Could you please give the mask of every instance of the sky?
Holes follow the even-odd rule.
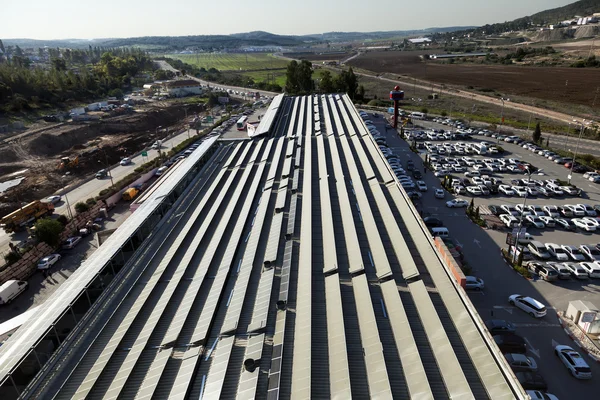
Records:
[[[208,0],[102,0],[96,1],[74,0],[3,0],[0,4],[0,38],[60,39],[73,38],[83,39],[152,36],[170,36],[228,34],[261,30],[278,34],[312,34],[335,31],[354,31],[363,32],[420,29],[431,27],[466,26],[479,26],[488,23],[503,22],[574,2],[574,0],[390,0],[228,0],[224,1]]]

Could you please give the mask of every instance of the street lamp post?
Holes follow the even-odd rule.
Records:
[[[580,133],[577,141],[573,159],[568,177],[568,184],[570,185],[571,183],[573,168],[575,164],[576,158],[578,152],[578,148],[580,143],[581,138],[585,130],[585,119],[582,121]]]
[[[67,195],[66,188],[66,179],[70,172],[66,172],[65,175],[61,176],[64,178],[63,181],[63,187],[62,191],[65,198],[65,201],[67,206],[68,214],[71,220],[73,219],[72,211],[70,205]]]
[[[110,167],[108,163],[108,160],[106,152],[104,150],[105,160],[105,166],[109,177],[111,181],[111,186],[113,187],[115,186],[114,183],[111,171],[110,172]],[[99,160],[98,159],[98,163],[102,164],[103,163]]]
[[[519,220],[519,224],[517,230],[515,245],[515,250],[513,256],[513,263],[517,262],[516,261],[517,255],[517,251],[519,248],[519,238],[521,230],[523,223],[523,213],[525,210],[525,208],[528,196],[529,191],[526,191],[525,196],[523,202],[523,207]],[[527,171],[528,177],[527,186],[529,187],[532,172],[530,171],[529,167],[525,167],[526,171]]]
[[[504,120],[503,114],[505,103],[505,101],[509,101],[509,99],[507,99],[501,98],[500,100],[502,101],[501,116],[500,128],[501,127],[502,127]],[[499,143],[499,137],[497,137],[497,143]],[[498,129],[498,133],[500,133],[500,129]],[[498,134],[497,136],[499,136]]]

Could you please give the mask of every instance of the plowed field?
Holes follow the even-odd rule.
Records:
[[[443,84],[466,87],[471,86],[476,90],[495,91],[505,96],[516,95],[555,101],[581,104],[591,106],[597,89],[600,85],[600,69],[590,68],[528,67],[522,66],[496,65],[460,64],[444,64],[432,61],[422,62],[418,56],[427,52],[368,52],[352,60],[347,64],[363,69],[379,73],[390,73],[407,76]]]

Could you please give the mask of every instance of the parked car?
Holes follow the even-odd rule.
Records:
[[[548,262],[545,264],[549,267],[555,269],[558,274],[559,279],[570,279],[571,277],[571,271],[566,267],[565,263],[559,262]]]
[[[572,231],[576,230],[577,227],[570,220],[562,218],[555,218],[554,220],[557,225],[562,228],[567,230]]]
[[[70,237],[63,243],[62,248],[63,249],[71,249],[75,247],[82,239],[82,237],[78,236],[73,236],[75,237]]]
[[[563,245],[562,247],[563,249],[572,260],[577,261],[585,261],[585,257],[584,255],[577,247],[569,245]]]
[[[568,269],[572,276],[578,279],[585,279],[589,278],[589,274],[588,273],[579,263],[573,262],[566,262],[561,265],[565,266]]]
[[[509,304],[521,309],[533,317],[540,318],[544,317],[546,314],[546,307],[540,302],[530,297],[524,296],[517,294],[515,294],[508,297]]]
[[[516,372],[515,375],[519,381],[522,387],[527,390],[547,390],[547,384],[544,379],[539,373],[533,372]]]
[[[600,261],[600,250],[599,250],[593,245],[583,245],[579,246],[580,251],[591,261]]]
[[[600,264],[597,262],[582,262],[578,264],[587,271],[589,278],[600,278]]]
[[[592,379],[592,371],[587,363],[579,353],[569,346],[563,345],[557,345],[555,348],[555,353],[571,374],[574,377],[578,379]]]
[[[542,279],[546,281],[556,281],[559,276],[557,271],[553,268],[547,265],[542,262],[534,261],[529,261],[524,264],[529,271],[537,275]]]
[[[38,262],[37,269],[41,270],[45,270],[48,269],[61,259],[61,255],[59,254],[51,254],[51,255],[44,257]]]
[[[539,217],[532,215],[529,215],[525,216],[525,222],[536,227],[541,229],[546,227],[543,221]]]
[[[10,304],[16,297],[28,289],[28,282],[24,281],[16,280],[12,279],[8,280],[1,285],[0,286],[0,305]]]
[[[554,243],[546,243],[545,246],[548,251],[552,257],[553,257],[559,261],[569,261],[569,256],[565,250],[559,245]]]
[[[560,399],[556,396],[552,394],[545,392],[534,390],[527,390],[526,393],[530,396],[531,400],[558,400]]]
[[[538,368],[537,364],[534,359],[523,354],[515,353],[509,353],[504,355],[509,365],[514,372],[527,371],[536,372]]]
[[[466,276],[465,279],[466,277],[465,289],[470,289],[478,291],[484,289],[485,285],[483,280],[474,276]]]
[[[442,189],[436,188],[434,193],[435,197],[439,199],[443,199],[445,196],[445,191]]]
[[[518,226],[519,222],[517,218],[512,215],[508,214],[503,214],[499,216],[500,220],[509,228],[513,228]]]
[[[525,354],[527,349],[525,341],[522,337],[517,335],[513,333],[505,333],[500,335],[494,335],[493,338],[502,353],[514,353]]]
[[[516,329],[512,323],[508,321],[504,320],[489,320],[485,322],[485,323],[488,330],[492,336],[510,333],[514,333]]]
[[[431,227],[442,227],[444,226],[443,221],[434,217],[425,217],[423,220],[426,226]]]
[[[573,218],[571,221],[576,227],[586,231],[587,232],[592,232],[596,231],[596,225],[590,221],[582,218]]]

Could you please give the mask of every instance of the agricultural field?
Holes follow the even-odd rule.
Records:
[[[355,54],[354,52],[332,52],[328,53],[306,52],[296,52],[294,53],[284,53],[284,56],[289,58],[302,60],[317,61],[336,61],[343,60]]]
[[[274,57],[272,54],[266,53],[202,53],[198,54],[168,54],[164,55],[171,58],[178,59],[188,64],[207,69],[214,68],[220,71],[232,71],[257,70],[286,68],[288,61]]]
[[[598,78],[598,70],[593,68],[528,67],[520,66],[467,64],[446,64],[438,62],[423,62],[419,56],[428,52],[368,52],[352,60],[348,64],[354,67],[378,73],[389,73],[411,77],[448,85],[453,85],[484,92],[497,92],[507,96],[513,95],[565,103],[572,103],[589,106],[593,103],[596,92],[596,87],[600,85]]]
[[[251,78],[256,82],[265,82],[278,84],[279,86],[284,87],[286,83],[286,69],[284,69],[261,71],[243,72],[239,74],[246,77]]]

